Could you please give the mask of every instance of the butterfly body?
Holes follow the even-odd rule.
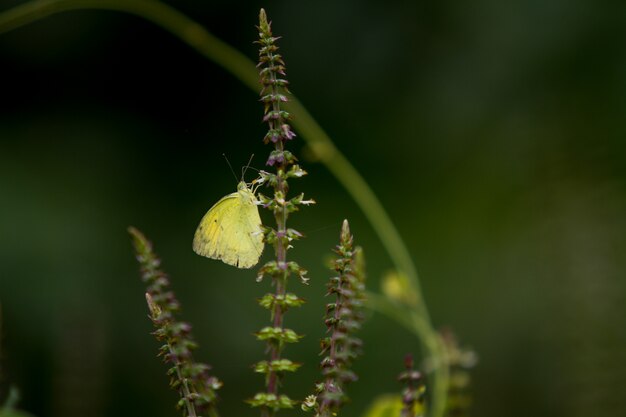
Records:
[[[252,190],[243,181],[238,184],[237,191],[222,198],[212,207],[208,211],[202,219],[195,233],[193,244],[193,249],[198,255],[221,260],[227,264],[242,268],[249,268],[257,264],[264,247],[263,234],[256,198]]]

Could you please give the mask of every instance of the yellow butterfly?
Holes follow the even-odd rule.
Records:
[[[238,185],[237,191],[222,198],[212,207],[208,211],[202,219],[195,233],[193,244],[193,249],[197,254],[214,259],[220,259],[225,263],[240,268],[249,268],[257,264],[264,247],[263,234],[255,192],[242,180]]]

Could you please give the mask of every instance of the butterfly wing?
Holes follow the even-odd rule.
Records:
[[[229,244],[229,253],[233,254],[232,258],[228,261],[224,258],[224,262],[234,265],[240,268],[249,268],[257,264],[264,248],[263,235],[258,207],[254,203],[256,200],[251,192],[250,192],[239,206],[239,218],[233,226],[232,239],[226,239]]]
[[[253,204],[256,200],[251,192],[244,197],[239,191],[226,196],[219,201],[205,214],[198,227],[194,236],[193,247],[194,251],[200,255],[215,259],[219,259],[228,264],[241,268],[249,268],[257,264],[264,247],[260,218],[257,205]]]

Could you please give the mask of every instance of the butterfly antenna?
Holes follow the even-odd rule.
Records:
[[[235,177],[236,181],[238,181],[238,179],[231,164],[228,159],[225,153],[223,153],[223,157],[225,158],[226,162],[230,169],[234,177]]]
[[[245,174],[247,170],[250,166],[251,163],[254,156],[254,154],[251,154],[251,156],[246,166],[242,168],[242,181],[244,180]]]

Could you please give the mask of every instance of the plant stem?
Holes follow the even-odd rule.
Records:
[[[194,406],[190,400],[189,402],[189,398],[191,398],[191,392],[189,389],[187,378],[184,377],[181,371],[179,362],[177,360],[174,365],[176,370],[177,378],[178,376],[179,381],[182,381],[181,388],[183,392],[186,406],[189,417],[196,417],[196,411]],[[171,345],[168,342],[168,346],[170,354],[175,358],[175,354]]]
[[[285,206],[275,214],[275,219],[277,227],[277,236],[285,236],[286,232],[286,226],[287,214]],[[287,275],[286,269],[284,269],[282,275],[274,278],[275,290],[275,294],[277,298],[284,297],[286,293]],[[287,259],[287,250],[285,240],[278,238],[276,246],[276,258],[278,266],[286,265]],[[277,394],[278,390],[278,376],[275,371],[270,371],[268,376],[267,391],[270,394]],[[283,328],[283,310],[280,305],[276,305],[274,312],[273,326]],[[272,344],[270,347],[270,353],[271,361],[279,360],[281,357],[282,344]],[[278,175],[277,180],[276,191],[281,193],[286,199],[288,188],[282,175]],[[285,149],[282,139],[275,142],[275,149],[281,152]],[[280,107],[277,101],[272,101],[272,110],[276,112],[280,112]],[[264,408],[263,414],[268,417],[274,414],[272,409]],[[271,130],[277,127],[275,121],[271,119],[267,122]],[[285,161],[278,164],[277,171],[285,171]],[[271,93],[275,95],[279,93],[274,82],[271,87]],[[270,76],[275,83],[276,79],[276,74],[271,71]]]
[[[171,290],[168,277],[160,268],[160,260],[154,252],[151,244],[142,233],[130,226],[128,230],[132,237],[137,259],[140,265],[140,273],[142,281],[147,284],[146,301],[150,314],[149,316],[156,330],[152,333],[158,340],[164,342],[159,351],[159,355],[164,361],[173,365],[168,372],[170,379],[170,386],[180,394],[179,408],[185,408],[185,417],[195,417],[199,414],[217,417],[215,406],[217,398],[216,392],[222,384],[219,380],[208,373],[210,367],[205,364],[194,362],[192,352],[197,346],[193,340],[191,333],[191,324],[176,320],[176,314],[179,310],[180,304]]]
[[[287,213],[284,205],[281,210],[275,214],[275,219],[277,226],[277,236],[285,236],[286,232],[286,227]],[[287,259],[287,251],[286,244],[284,239],[278,239],[276,249],[276,257],[278,265],[286,265]],[[286,295],[287,275],[286,269],[275,281],[276,289],[276,295],[280,297]],[[286,199],[288,188],[282,175],[277,175],[277,182],[276,191],[280,192]],[[283,327],[283,308],[278,304],[274,316],[274,327]],[[277,388],[277,376],[275,372],[270,372],[270,382],[268,385],[268,392],[276,394]],[[280,345],[273,347],[272,360],[276,360],[280,359]],[[284,145],[282,140],[278,140],[275,144],[275,150],[282,152],[284,149]],[[278,101],[272,101],[272,110],[279,113],[280,109]],[[277,171],[285,171],[285,162],[281,162],[277,167]],[[269,124],[270,129],[277,128],[275,121],[270,119]],[[271,90],[274,95],[278,94],[275,84],[272,84]],[[271,79],[276,82],[276,74],[271,71]]]
[[[265,394],[257,394],[250,404],[256,407],[260,405],[263,417],[270,417],[283,408],[292,408],[296,403],[287,396],[278,392],[281,380],[286,372],[294,372],[300,366],[287,359],[281,358],[285,343],[294,343],[300,338],[293,330],[285,328],[283,324],[285,311],[290,307],[301,304],[304,300],[287,299],[287,282],[292,272],[297,272],[304,283],[307,279],[303,276],[307,273],[295,261],[287,262],[287,254],[291,241],[298,239],[303,235],[293,229],[287,229],[287,219],[290,213],[298,210],[299,205],[315,203],[311,200],[304,201],[302,193],[299,197],[288,199],[288,178],[297,178],[307,173],[296,164],[297,160],[286,148],[286,142],[296,137],[288,123],[290,117],[289,113],[281,109],[281,103],[289,100],[284,93],[288,93],[284,62],[275,43],[279,38],[274,36],[265,12],[262,8],[259,13],[259,39],[256,43],[260,45],[258,66],[261,85],[261,101],[265,103],[263,120],[268,123],[268,131],[262,141],[267,144],[274,144],[265,165],[275,168],[275,173],[260,171],[261,182],[267,182],[273,190],[273,198],[259,194],[260,205],[272,211],[277,228],[265,227],[265,243],[274,244],[276,260],[268,263],[259,270],[260,277],[270,275],[276,292],[269,297],[273,326],[270,330],[278,336],[267,339],[269,355],[269,362],[257,364],[255,368],[266,374]],[[264,300],[260,305],[269,308]]]

